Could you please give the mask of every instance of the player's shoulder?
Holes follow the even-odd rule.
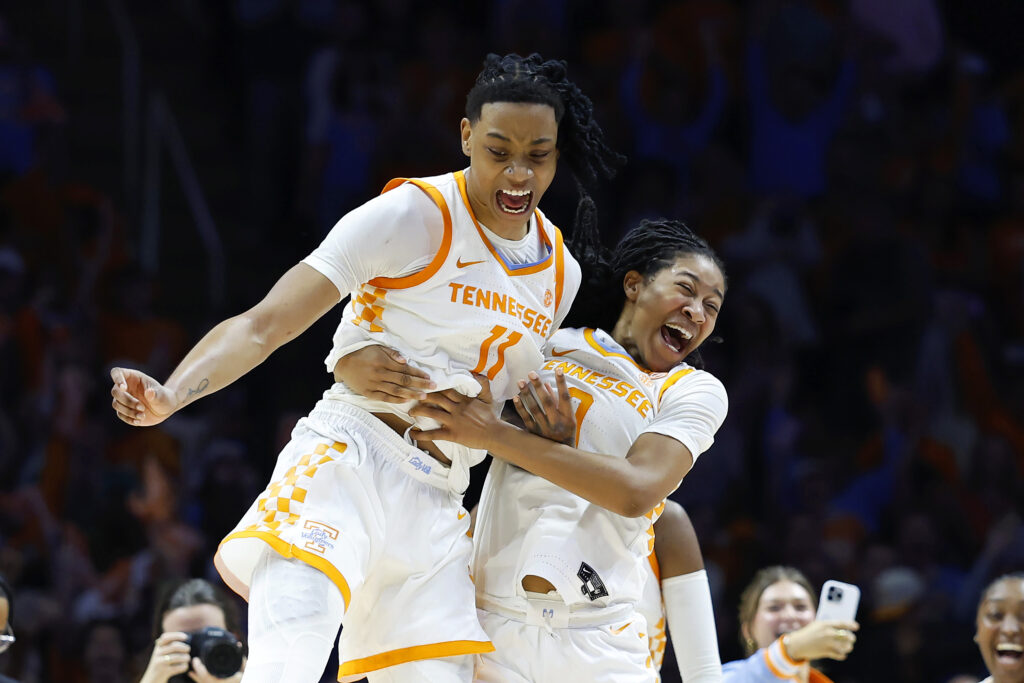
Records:
[[[548,342],[550,346],[565,349],[575,349],[582,348],[584,343],[584,328],[561,327],[553,333]]]
[[[727,407],[728,403],[727,392],[722,382],[711,372],[683,363],[659,377],[659,391],[660,403],[663,407],[675,400],[689,401],[698,395],[708,400],[718,401]]]

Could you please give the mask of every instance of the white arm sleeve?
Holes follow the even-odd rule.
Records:
[[[666,578],[660,583],[669,631],[682,679],[686,683],[717,683],[722,681],[722,669],[718,647],[716,628],[710,590],[706,571],[702,569],[688,574]]]
[[[443,218],[440,210],[429,196],[414,185],[407,183],[369,201],[342,217],[321,243],[303,262],[320,272],[334,283],[342,298],[375,277],[402,277],[421,270],[429,264],[438,251],[443,237]]]
[[[681,442],[690,452],[695,463],[700,454],[707,450],[713,443],[715,434],[725,419],[728,409],[728,398],[724,387],[718,379],[706,371],[696,370],[668,388],[663,395],[656,417],[641,433],[653,432],[672,437]]]

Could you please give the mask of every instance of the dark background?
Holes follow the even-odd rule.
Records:
[[[217,543],[263,486],[288,431],[330,383],[321,363],[338,316],[334,312],[243,380],[154,429],[134,430],[116,421],[109,406],[109,366],[126,363],[164,379],[192,343],[216,321],[254,304],[281,273],[311,250],[342,213],[374,195],[390,177],[436,174],[463,167],[457,134],[465,96],[486,52],[531,51],[568,60],[571,75],[594,100],[599,122],[629,164],[615,181],[595,190],[607,243],[644,216],[681,217],[711,241],[727,262],[730,289],[707,364],[730,391],[730,413],[715,442],[675,494],[696,523],[711,578],[723,661],[738,657],[737,595],[758,567],[780,562],[801,568],[815,584],[832,577],[862,586],[859,642],[850,660],[826,667],[836,682],[978,680],[984,668],[971,638],[979,590],[995,574],[1024,567],[1024,69],[1020,34],[1024,6],[1014,0],[797,2],[512,0],[476,3],[324,0],[25,1],[0,5],[0,568],[17,589],[16,645],[0,659],[0,669],[25,681],[135,681],[146,661],[155,591],[167,579],[215,575],[210,560]],[[544,201],[546,213],[570,232],[575,199],[573,184],[564,170]],[[665,681],[678,680],[672,662],[666,662]]]

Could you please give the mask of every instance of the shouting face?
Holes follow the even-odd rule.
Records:
[[[518,239],[525,236],[530,216],[554,178],[558,156],[557,143],[558,125],[553,107],[544,104],[526,103],[492,102],[483,105],[479,119],[473,123],[464,118],[461,125],[463,151],[470,159],[470,169],[466,177],[469,201],[477,220],[504,239]]]
[[[974,639],[978,646],[985,664],[996,683],[1024,683],[1024,578],[1010,577],[997,583],[990,588],[979,606],[976,621],[976,634]]]
[[[712,259],[702,254],[683,254],[653,275],[646,277],[636,271],[631,271],[623,278],[627,302],[613,335],[639,363],[653,371],[666,371],[680,363],[713,333],[724,298],[725,284],[723,273]]]

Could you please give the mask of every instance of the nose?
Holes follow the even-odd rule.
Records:
[[[705,320],[705,312],[702,303],[694,298],[685,303],[682,310],[687,317],[696,324],[701,325]]]
[[[516,182],[522,182],[534,175],[534,171],[527,163],[514,161],[510,161],[504,170],[505,174],[511,177]]]
[[[1004,633],[1017,633],[1021,631],[1024,626],[1022,626],[1021,620],[1016,616],[1012,614],[1007,614],[1000,623],[1000,630]]]

